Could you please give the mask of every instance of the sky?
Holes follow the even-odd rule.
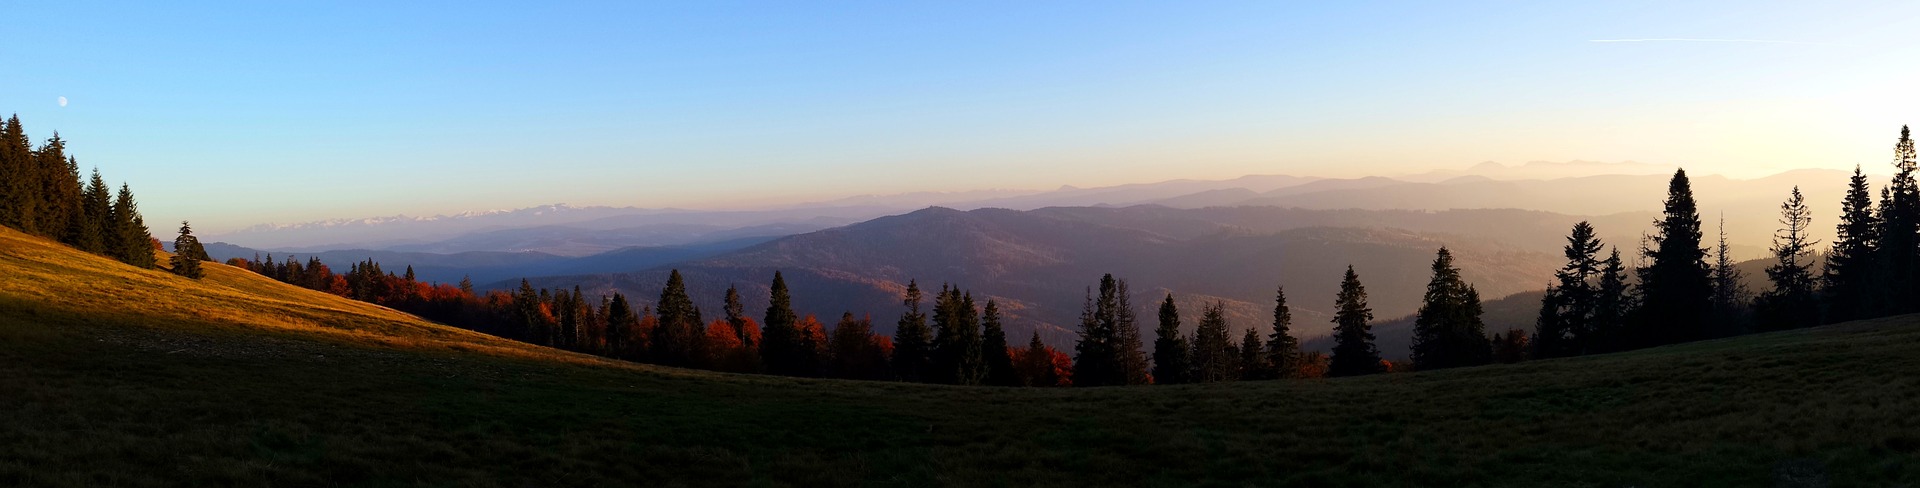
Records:
[[[1683,165],[1691,171],[1753,177],[1794,168],[1852,168],[1885,173],[1899,126],[1920,121],[1920,2],[755,2],[247,2],[38,2],[8,5],[7,42],[0,42],[0,113],[18,113],[36,141],[58,131],[82,165],[132,185],[150,222],[189,220],[213,232],[261,223],[406,214],[425,215],[552,204],[724,208],[905,192],[1051,188],[1272,174],[1355,177],[1463,168],[1482,161],[1635,161]]]

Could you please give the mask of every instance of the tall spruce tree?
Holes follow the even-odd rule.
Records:
[[[41,235],[72,244],[68,238],[73,219],[80,206],[80,190],[77,177],[68,171],[68,159],[65,152],[65,143],[57,132],[33,154],[34,171],[38,178],[39,193],[41,200],[37,205],[40,214],[35,219]]]
[[[1775,234],[1772,249],[1776,261],[1765,270],[1773,287],[1760,296],[1756,304],[1761,327],[1770,330],[1777,330],[1812,326],[1818,324],[1819,316],[1815,278],[1812,272],[1814,242],[1809,239],[1812,216],[1799,189],[1796,185],[1789,198],[1781,207],[1781,223],[1784,227]]]
[[[1597,254],[1604,246],[1589,222],[1581,221],[1572,227],[1562,252],[1568,263],[1555,273],[1556,284],[1553,286],[1557,317],[1556,327],[1564,332],[1564,337],[1547,338],[1552,349],[1540,351],[1548,358],[1588,353],[1595,333],[1593,318],[1599,297],[1596,279],[1601,271],[1601,262]]]
[[[1187,339],[1181,331],[1177,305],[1169,292],[1158,309],[1158,324],[1155,330],[1156,339],[1155,343],[1153,376],[1157,384],[1175,384],[1186,383],[1192,368],[1190,360],[1190,349]]]
[[[1239,380],[1259,380],[1270,379],[1272,368],[1266,359],[1265,348],[1258,330],[1258,326],[1250,326],[1245,330],[1238,347],[1240,354],[1237,364],[1239,368]]]
[[[1014,368],[1013,360],[997,303],[989,298],[981,315],[982,335],[981,349],[986,370],[986,384],[994,386],[1018,386],[1020,382],[1019,374]]]
[[[806,359],[802,357],[800,330],[796,327],[800,318],[792,308],[790,292],[781,272],[776,271],[770,289],[769,305],[765,312],[760,350],[762,362],[770,374],[794,376],[809,376],[815,372],[802,370]]]
[[[949,384],[976,385],[983,381],[985,371],[981,354],[981,340],[976,308],[969,293],[964,293],[957,287],[943,286],[941,292],[937,295],[933,318],[935,336],[934,341],[933,362],[936,381]]]
[[[1224,314],[1224,304],[1217,302],[1205,306],[1201,319],[1196,326],[1193,341],[1193,361],[1194,369],[1191,376],[1195,382],[1206,383],[1226,381],[1237,379],[1237,373],[1233,368],[1238,356],[1238,350],[1229,337],[1228,324]]]
[[[130,187],[123,184],[116,198],[112,213],[116,221],[116,242],[118,246],[113,256],[125,263],[139,268],[152,269],[156,263],[150,230],[146,226],[134,200]]]
[[[64,162],[65,170],[59,180],[59,200],[64,211],[64,227],[61,231],[61,242],[86,250],[86,241],[98,237],[92,234],[90,224],[85,215],[85,195],[84,180],[80,175],[77,160],[69,155]]]
[[[1347,270],[1336,298],[1333,336],[1335,341],[1327,372],[1327,376],[1350,376],[1372,374],[1382,372],[1381,358],[1375,345],[1370,323],[1374,317],[1367,303],[1367,294],[1351,264]]]
[[[696,342],[701,340],[702,324],[686,288],[682,275],[675,268],[670,275],[655,309],[659,322],[653,329],[649,347],[651,360],[658,364],[683,367],[692,366],[698,354]]]
[[[1602,262],[1602,269],[1594,311],[1590,324],[1591,336],[1582,339],[1579,349],[1590,353],[1611,352],[1619,349],[1621,339],[1625,333],[1626,321],[1631,314],[1635,303],[1630,293],[1625,267],[1618,248],[1614,247],[1607,259]]]
[[[921,311],[922,294],[915,281],[910,281],[902,301],[907,310],[898,321],[894,340],[895,346],[891,362],[896,376],[903,381],[918,382],[927,381],[931,366],[932,336],[927,324],[927,316]]]
[[[1639,270],[1641,303],[1637,310],[1631,342],[1637,348],[1703,339],[1708,336],[1712,307],[1713,285],[1706,259],[1706,248],[1702,246],[1701,222],[1688,178],[1683,170],[1678,170],[1670,181],[1662,219],[1655,222],[1655,232],[1648,237],[1649,244],[1640,251],[1650,264]]]
[[[1482,319],[1478,294],[1461,276],[1450,251],[1442,246],[1431,267],[1432,275],[1421,306],[1416,315],[1412,348],[1412,359],[1416,368],[1421,370],[1438,369],[1487,364],[1490,352]]]
[[[1915,184],[1916,152],[1908,127],[1903,126],[1895,148],[1894,164],[1896,172],[1883,194],[1880,212],[1879,247],[1879,266],[1883,270],[1881,296],[1878,300],[1889,314],[1902,314],[1920,311],[1920,258],[1920,185]]]
[[[619,292],[615,292],[608,305],[604,308],[607,349],[612,357],[622,359],[635,359],[640,355],[634,350],[635,344],[633,338],[639,319],[627,298]]]
[[[113,220],[110,190],[105,184],[99,172],[96,168],[82,193],[80,234],[75,245],[82,250],[97,254],[105,254],[110,249],[117,249],[113,237],[117,230],[112,224]]]
[[[1123,385],[1127,383],[1126,369],[1122,359],[1122,339],[1117,328],[1118,292],[1118,281],[1110,274],[1105,274],[1101,280],[1097,299],[1090,289],[1082,312],[1080,337],[1076,344],[1072,377],[1074,386],[1104,386]]]
[[[1836,224],[1837,236],[1826,258],[1826,263],[1822,276],[1823,291],[1828,305],[1829,320],[1835,322],[1871,317],[1879,311],[1875,276],[1880,271],[1875,265],[1877,255],[1879,220],[1874,211],[1870,186],[1860,167],[1856,166],[1843,201],[1838,224]]]
[[[1122,380],[1129,385],[1140,385],[1147,384],[1151,381],[1149,360],[1144,351],[1144,343],[1138,326],[1136,310],[1131,306],[1128,284],[1125,280],[1118,280],[1116,286],[1115,308],[1113,312],[1118,349],[1118,361]]]
[[[204,255],[205,251],[200,248],[197,238],[192,235],[190,225],[183,220],[179,235],[175,242],[175,251],[170,260],[171,271],[177,275],[193,279],[201,279],[205,275],[200,263],[202,260],[196,255]]]
[[[1719,225],[1718,240],[1713,254],[1714,258],[1709,275],[1713,290],[1710,301],[1712,322],[1708,337],[1724,337],[1742,334],[1749,331],[1749,305],[1751,294],[1746,285],[1744,273],[1737,267],[1737,263],[1731,256],[1730,247],[1727,241],[1723,216]]]
[[[17,115],[13,115],[0,128],[0,224],[30,233],[38,227],[35,220],[39,213],[38,204],[41,200],[39,181],[31,145]]]
[[[1273,322],[1274,330],[1267,340],[1267,362],[1273,369],[1275,377],[1282,378],[1297,377],[1301,364],[1301,354],[1298,340],[1291,335],[1290,329],[1292,317],[1283,286],[1276,288],[1276,304],[1274,309]]]

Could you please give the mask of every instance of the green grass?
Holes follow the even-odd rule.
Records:
[[[839,486],[1826,486],[1917,486],[1920,474],[1920,317],[1908,316],[1595,357],[1367,378],[1146,388],[996,389],[738,376],[638,366],[527,346],[429,324],[389,310],[287,286],[214,264],[203,283],[126,267],[0,230],[0,486],[609,486]]]

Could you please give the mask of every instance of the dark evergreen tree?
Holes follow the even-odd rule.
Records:
[[[1131,306],[1128,285],[1124,279],[1116,282],[1115,307],[1112,313],[1118,348],[1117,353],[1121,377],[1126,385],[1143,385],[1151,382],[1149,360],[1143,349],[1144,342],[1139,331],[1135,309]]]
[[[649,356],[651,361],[661,365],[684,367],[692,366],[701,355],[699,344],[703,338],[703,324],[685,286],[683,276],[676,269],[671,271],[655,310],[659,321],[652,331]]]
[[[616,292],[609,303],[605,308],[606,334],[607,349],[613,357],[623,359],[635,359],[640,355],[635,351],[636,343],[633,339],[639,319],[627,298],[623,294]]]
[[[174,254],[198,261],[211,261],[211,258],[198,240],[192,233],[189,223],[183,220],[179,235],[174,242]]]
[[[1829,308],[1829,320],[1834,322],[1852,320],[1874,316],[1880,308],[1875,300],[1877,293],[1875,276],[1880,270],[1876,268],[1879,220],[1874,212],[1869,184],[1861,169],[1857,166],[1843,201],[1837,231],[1837,238],[1827,256],[1822,279],[1823,289]]]
[[[1598,254],[1603,246],[1590,222],[1582,221],[1573,225],[1562,252],[1568,263],[1555,273],[1556,283],[1552,288],[1556,307],[1554,323],[1559,337],[1543,338],[1541,344],[1552,349],[1541,349],[1542,357],[1558,357],[1591,352],[1588,346],[1596,342],[1592,337],[1595,333],[1593,318],[1600,295],[1595,282],[1600,272],[1601,264]]]
[[[750,321],[745,315],[745,307],[737,288],[730,285],[723,299],[723,310],[725,319],[742,346],[751,351],[759,351],[759,345],[756,340],[759,335],[750,330]]]
[[[807,352],[802,350],[800,330],[796,328],[799,318],[791,306],[790,292],[782,274],[776,270],[771,287],[770,302],[766,311],[760,350],[763,363],[769,373],[778,375],[799,376],[809,376],[815,372],[804,370],[807,362]]]
[[[984,381],[985,370],[981,350],[981,340],[976,308],[969,293],[964,293],[958,288],[943,285],[941,293],[936,297],[933,319],[935,336],[934,341],[933,361],[936,381],[949,384],[976,385]]]
[[[1191,351],[1186,338],[1181,332],[1177,306],[1169,292],[1159,308],[1155,345],[1153,375],[1156,383],[1165,384],[1178,384],[1188,382],[1188,377],[1192,369],[1190,358]]]
[[[91,177],[82,194],[80,229],[74,246],[91,253],[106,254],[111,249],[117,249],[113,238],[118,229],[113,224],[111,191],[105,184],[97,169],[92,172]]]
[[[69,233],[80,207],[81,199],[77,176],[68,170],[69,160],[65,153],[65,144],[56,131],[53,137],[47,140],[33,155],[34,172],[38,177],[39,193],[41,200],[37,205],[39,215],[35,218],[39,234],[71,244]]]
[[[71,156],[67,156],[64,166],[65,170],[59,180],[59,200],[62,206],[65,224],[61,232],[61,241],[72,246],[85,250],[90,240],[97,241],[97,235],[92,232],[91,222],[86,218],[84,180],[80,175],[77,160]]]
[[[156,262],[151,234],[139,212],[129,187],[123,184],[118,194],[112,213],[117,221],[116,243],[119,247],[113,256],[125,263],[139,268],[150,269],[154,267]]]
[[[39,180],[30,142],[15,114],[0,129],[0,224],[30,233],[38,228],[36,218],[40,213],[38,205],[42,198],[38,184]]]
[[[1041,339],[1037,331],[1031,336],[1028,348],[1024,351],[1020,360],[1023,365],[1022,369],[1030,373],[1023,376],[1023,384],[1027,386],[1049,387],[1059,385],[1063,379],[1054,365],[1053,351]]]
[[[1416,315],[1412,348],[1412,359],[1417,369],[1426,370],[1487,364],[1490,352],[1481,315],[1482,311],[1477,292],[1463,280],[1450,251],[1442,246],[1432,266],[1432,276],[1421,306]]]
[[[1275,330],[1269,337],[1267,343],[1267,362],[1273,369],[1275,377],[1284,378],[1297,377],[1302,364],[1298,340],[1290,334],[1291,312],[1287,303],[1284,287],[1278,287],[1276,293],[1276,303],[1273,322]]]
[[[1238,349],[1229,338],[1228,325],[1224,315],[1224,304],[1217,302],[1206,306],[1194,332],[1192,358],[1194,370],[1191,376],[1195,382],[1205,383],[1226,381],[1236,379],[1238,375],[1233,366],[1238,357]]]
[[[915,382],[928,381],[931,367],[932,337],[927,324],[927,318],[921,309],[922,294],[915,281],[910,281],[902,302],[908,309],[898,321],[894,342],[895,346],[892,359],[892,365],[895,373],[901,380]]]
[[[1353,267],[1349,265],[1336,298],[1333,335],[1335,342],[1327,372],[1327,376],[1348,376],[1372,374],[1382,372],[1382,362],[1375,345],[1370,323],[1374,316],[1367,303],[1367,295]]]
[[[1884,306],[1886,314],[1902,314],[1920,311],[1920,262],[1920,187],[1915,180],[1916,154],[1908,127],[1903,126],[1895,148],[1894,164],[1896,172],[1883,194],[1880,211],[1879,247],[1879,267],[1883,270],[1881,296],[1877,301]]]
[[[1591,336],[1583,339],[1581,350],[1588,352],[1610,352],[1620,349],[1620,342],[1625,333],[1626,321],[1633,311],[1634,303],[1627,281],[1626,269],[1616,246],[1603,263],[1595,308],[1590,323]]]
[[[1776,261],[1765,270],[1773,287],[1760,296],[1756,303],[1760,325],[1769,331],[1817,325],[1819,318],[1816,283],[1812,270],[1814,242],[1809,239],[1812,216],[1797,185],[1788,200],[1781,206],[1781,223],[1784,227],[1775,234],[1772,249]]]
[[[1702,240],[1701,221],[1685,170],[1678,170],[1670,182],[1663,218],[1655,223],[1655,231],[1641,252],[1649,261],[1647,267],[1639,269],[1641,304],[1637,309],[1630,340],[1632,346],[1643,347],[1695,340],[1707,337],[1711,316],[1713,288]]]
[[[1118,318],[1118,282],[1108,273],[1101,279],[1097,301],[1091,290],[1082,311],[1080,337],[1076,344],[1072,377],[1074,386],[1104,386],[1123,385],[1128,382],[1122,358],[1120,333],[1117,328]]]
[[[205,276],[201,264],[202,259],[194,255],[205,256],[205,251],[201,249],[197,238],[192,235],[190,227],[187,222],[183,221],[179,236],[175,241],[176,251],[170,259],[170,265],[174,274],[193,279],[199,279]]]
[[[1731,255],[1724,228],[1724,216],[1719,225],[1719,237],[1714,252],[1714,258],[1709,274],[1712,285],[1711,304],[1709,337],[1725,337],[1749,332],[1748,311],[1751,293],[1746,286],[1744,273],[1737,268],[1737,264]]]
[[[1015,370],[1013,360],[997,304],[994,300],[989,299],[986,304],[981,319],[983,331],[981,348],[987,372],[985,384],[996,386],[1019,386],[1020,380],[1017,370]]]
[[[1239,380],[1262,380],[1271,378],[1271,368],[1266,359],[1266,352],[1256,325],[1246,329],[1238,347],[1240,354],[1237,364],[1239,368]]]

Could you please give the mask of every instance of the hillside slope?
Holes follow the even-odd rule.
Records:
[[[0,449],[0,486],[252,486],[285,485],[612,486],[981,486],[1891,486],[1920,484],[1920,380],[1920,324],[1911,316],[1595,357],[1351,379],[1165,387],[1077,389],[1000,389],[751,377],[644,367],[548,351],[436,326],[390,311],[284,286],[216,265],[202,283],[133,269],[0,229]]]

